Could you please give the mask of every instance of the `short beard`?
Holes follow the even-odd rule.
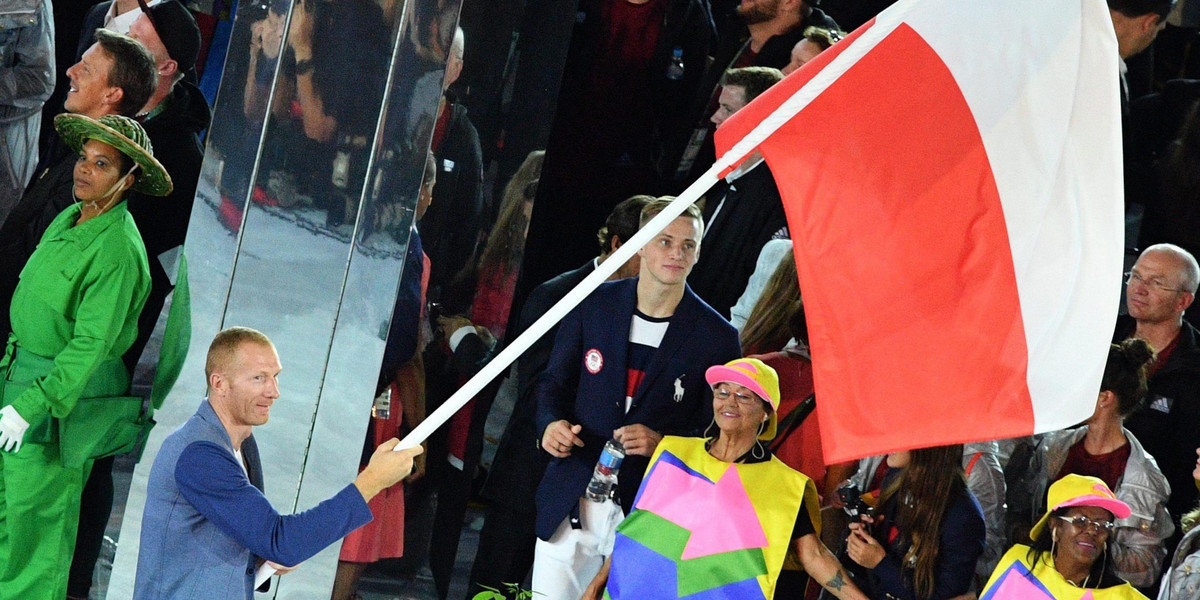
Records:
[[[763,0],[759,1],[748,7],[741,4],[738,5],[736,9],[737,14],[746,25],[751,25],[771,21],[778,15],[779,1],[777,0],[769,5],[764,5]]]

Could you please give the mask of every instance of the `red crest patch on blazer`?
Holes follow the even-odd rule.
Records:
[[[589,350],[585,353],[584,362],[585,366],[589,373],[594,375],[599,373],[603,367],[604,361],[602,353],[597,349],[594,348]]]

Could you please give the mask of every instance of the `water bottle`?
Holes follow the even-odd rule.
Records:
[[[602,502],[608,499],[613,488],[616,484],[619,468],[625,456],[625,452],[620,442],[614,439],[607,442],[596,465],[593,475],[584,495],[590,500],[596,502]]]
[[[683,48],[679,47],[675,47],[671,60],[667,70],[667,79],[675,81],[682,80],[684,76]]]

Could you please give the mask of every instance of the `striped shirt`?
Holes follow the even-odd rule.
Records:
[[[628,412],[631,407],[633,398],[637,393],[644,379],[646,370],[650,364],[654,354],[660,345],[670,323],[670,317],[660,318],[650,317],[634,309],[630,330],[627,358],[627,380],[625,404],[625,411]]]

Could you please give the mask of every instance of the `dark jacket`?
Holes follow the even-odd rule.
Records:
[[[58,214],[73,202],[73,171],[76,160],[75,154],[55,136],[45,152],[32,180],[23,195],[0,227],[0,330],[4,336],[12,329],[9,320],[9,307],[22,270],[46,229]]]
[[[691,123],[688,110],[694,102],[706,69],[715,50],[716,32],[707,2],[703,0],[671,0],[662,24],[643,87],[646,95],[645,105],[653,109],[652,126],[648,131],[634,133],[632,138],[649,141],[648,145],[637,143],[635,147],[618,149],[612,159],[629,152],[634,163],[649,161],[663,178],[671,175],[685,144]],[[592,93],[590,72],[597,57],[602,51],[604,36],[602,13],[604,2],[600,0],[578,0],[573,27],[543,28],[536,35],[541,36],[569,34],[569,46],[557,104],[561,113],[568,114],[572,107],[587,105],[584,95]],[[681,50],[684,67],[683,79],[673,80],[666,76],[676,47]]]
[[[1126,418],[1125,427],[1141,442],[1145,449],[1155,460],[1171,487],[1171,493],[1166,506],[1178,526],[1178,519],[1196,506],[1199,495],[1192,473],[1196,466],[1196,450],[1200,444],[1200,332],[1184,319],[1178,344],[1162,367],[1149,378],[1145,407]],[[1123,316],[1118,319],[1114,341],[1124,340],[1135,331],[1136,323],[1130,316]],[[1168,543],[1168,552],[1172,551],[1180,536],[1178,532]]]
[[[934,569],[934,591],[923,600],[942,600],[963,594],[973,589],[975,565],[985,546],[985,523],[979,503],[964,485],[956,488],[956,497],[950,502],[942,519],[938,555]],[[904,556],[909,547],[905,537],[895,528],[897,503],[895,496],[882,508],[882,523],[875,524],[872,535],[886,549],[886,555],[878,565],[868,571],[863,591],[871,598],[886,598],[890,600],[918,600],[922,598],[915,593],[911,570],[905,568]],[[894,476],[895,469],[888,476]]]
[[[126,364],[132,371],[153,330],[166,298],[174,286],[157,256],[184,243],[197,186],[204,152],[201,134],[210,126],[211,114],[207,101],[196,86],[185,81],[178,81],[163,102],[161,111],[146,119],[143,124],[153,148],[155,156],[171,176],[174,188],[169,196],[155,197],[132,192],[126,196],[130,212],[137,224],[145,245],[150,264],[152,289],[140,319],[138,337],[126,356]]]
[[[437,176],[433,194],[433,201],[419,226],[425,251],[431,263],[429,300],[447,303],[447,314],[466,312],[471,302],[470,292],[463,291],[458,297],[446,298],[442,294],[455,275],[464,269],[473,254],[483,225],[481,221],[484,207],[482,188],[482,155],[478,133],[468,117],[466,108],[447,96],[445,108],[450,114],[444,141],[436,153]]]
[[[637,301],[637,278],[603,284],[570,313],[560,325],[548,367],[536,386],[537,432],[543,432],[550,423],[562,419],[583,426],[579,436],[585,445],[564,458],[552,458],[537,491],[537,536],[546,541],[581,499],[603,446],[615,429],[628,424],[641,424],[663,435],[698,436],[712,420],[712,394],[703,376],[707,368],[741,356],[736,330],[687,288],[654,355],[628,412],[624,411],[627,379],[627,355],[631,321]],[[618,475],[618,494],[625,511],[631,507],[649,459],[644,456],[627,456]],[[600,355],[599,368],[584,369],[585,354]]]
[[[720,25],[721,44],[713,61],[708,65],[688,113],[690,140],[699,147],[692,150],[696,154],[677,162],[673,173],[680,186],[689,184],[715,161],[715,151],[712,133],[714,128],[709,120],[720,92],[720,82],[725,72],[730,69],[741,54],[749,49],[749,30],[739,17],[735,15]],[[791,50],[803,37],[803,31],[808,27],[838,28],[838,24],[818,8],[812,7],[810,14],[801,21],[800,25],[788,32],[771,37],[753,58],[750,65],[781,69],[790,62]]]
[[[104,26],[104,18],[112,4],[112,0],[108,0],[99,3],[91,7],[88,11],[83,21],[83,25],[80,31],[79,43],[77,48],[76,57],[76,63],[80,60],[84,52],[94,44],[96,40],[95,31]]]
[[[517,363],[517,398],[509,421],[500,442],[482,493],[489,499],[517,511],[534,513],[537,488],[550,456],[539,448],[540,433],[537,429],[534,418],[536,381],[549,362],[557,331],[557,326],[548,331],[522,354]],[[511,336],[515,339],[596,268],[594,258],[577,269],[562,274],[540,285],[530,293],[521,312],[518,326]]]
[[[717,211],[715,215],[706,215],[706,227],[702,241],[699,261],[688,278],[688,283],[696,293],[722,315],[729,318],[731,308],[741,295],[755,269],[760,252],[767,242],[776,237],[786,237],[787,222],[779,192],[766,162],[762,163],[727,185],[723,203],[721,193],[709,194],[708,210]]]

